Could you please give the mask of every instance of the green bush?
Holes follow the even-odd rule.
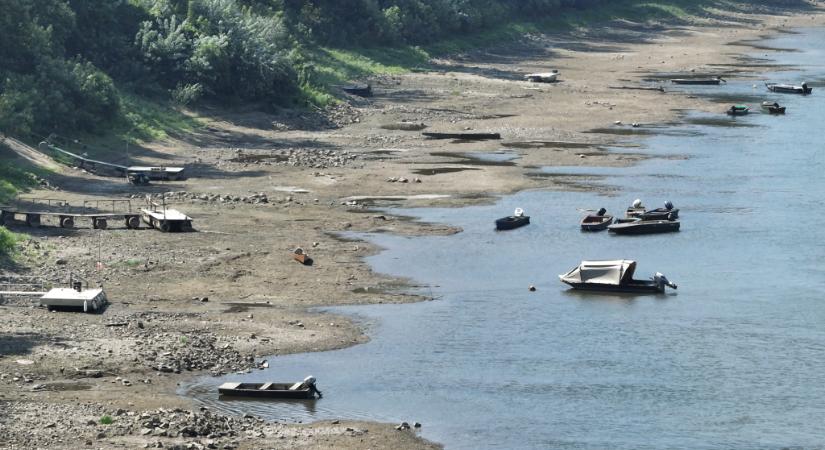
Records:
[[[111,425],[114,421],[112,417],[108,415],[104,415],[100,418],[99,422],[104,425]]]

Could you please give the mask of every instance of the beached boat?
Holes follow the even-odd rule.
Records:
[[[809,94],[812,92],[812,88],[808,86],[806,82],[804,82],[798,86],[794,85],[774,83],[765,83],[767,89],[773,92],[780,93],[805,94]]]
[[[518,228],[526,225],[530,223],[530,217],[524,215],[524,211],[520,208],[516,208],[513,215],[502,218],[495,221],[497,231],[498,230],[508,230]]]
[[[749,107],[744,105],[733,105],[727,110],[726,111],[727,114],[732,116],[736,116],[747,115],[749,112]]]
[[[633,279],[636,266],[636,262],[631,260],[610,260],[606,261],[582,261],[580,265],[569,272],[559,276],[561,281],[576,289],[612,292],[653,293],[663,293],[666,287],[677,288],[676,284],[672,283],[662,274],[657,272],[650,280],[641,280]]]
[[[551,70],[550,72],[546,72],[534,73],[524,75],[524,78],[529,81],[534,82],[552,83],[557,81],[560,74],[558,70]]]
[[[431,139],[445,139],[468,140],[486,140],[501,139],[500,133],[452,133],[430,132],[423,132],[422,135]]]
[[[688,85],[718,85],[722,82],[727,82],[719,76],[714,78],[679,78],[670,80],[673,84]]]
[[[583,231],[598,231],[605,230],[613,221],[613,215],[606,215],[606,209],[601,207],[596,214],[588,215],[581,220],[580,226]]]
[[[766,110],[771,114],[784,114],[786,110],[786,106],[781,106],[776,102],[769,102],[767,101],[762,103],[762,108]]]
[[[298,399],[314,399],[316,396],[321,399],[322,395],[315,385],[316,379],[310,375],[301,382],[291,383],[223,383],[218,389],[220,395],[225,396],[237,396],[242,397],[265,398]]]
[[[302,248],[298,247],[292,252],[293,259],[300,263],[304,265],[313,265],[313,260]]]
[[[368,85],[353,85],[343,86],[341,89],[345,92],[354,95],[362,97],[372,97],[372,92],[371,85],[367,84]]]
[[[679,231],[681,223],[677,220],[643,220],[639,219],[633,221],[621,223],[616,223],[608,226],[608,231],[617,234],[631,235],[660,233],[673,232]]]

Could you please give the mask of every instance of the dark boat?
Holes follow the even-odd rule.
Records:
[[[639,214],[634,215],[637,219],[648,221],[651,220],[674,220],[678,218],[679,214],[679,209],[674,207],[671,201],[666,201],[663,208],[658,208],[651,210],[647,210]]]
[[[514,215],[495,220],[496,230],[508,230],[518,228],[526,225],[530,223],[530,217],[523,214],[523,210],[520,208],[516,208]]]
[[[727,82],[719,76],[714,78],[689,78],[675,79],[671,79],[671,82],[675,84],[686,85],[718,85],[722,82]]]
[[[605,230],[613,221],[613,215],[606,215],[606,208],[601,208],[596,214],[588,215],[581,220],[580,226],[583,231],[598,231]]]
[[[804,95],[812,93],[812,88],[807,85],[804,81],[800,86],[784,84],[772,83],[765,83],[768,90],[778,93],[783,93],[802,94]]]
[[[301,382],[293,383],[223,383],[218,389],[220,395],[225,396],[236,396],[260,398],[304,399],[314,399],[317,393],[318,398],[322,397],[321,393],[315,386],[315,378],[310,376]]]
[[[468,140],[494,140],[501,139],[500,133],[450,133],[428,132],[423,132],[422,135],[431,139],[445,139]]]
[[[762,103],[762,108],[768,110],[770,114],[784,114],[786,110],[786,106],[781,106],[776,102],[767,102],[767,101]]]
[[[611,260],[609,261],[582,261],[580,265],[564,275],[558,275],[561,281],[576,289],[611,292],[648,293],[664,293],[666,287],[677,288],[676,284],[672,283],[662,274],[657,272],[650,280],[637,280],[632,278],[636,267],[636,262],[631,260]]]
[[[736,116],[747,115],[749,112],[749,107],[744,105],[733,105],[727,110],[726,111],[727,114],[732,116]]]
[[[313,260],[302,248],[298,247],[292,252],[293,259],[302,264],[309,266],[313,264]]]
[[[371,85],[367,84],[368,85],[355,85],[343,86],[342,89],[345,92],[354,95],[362,97],[372,97],[372,92]]]
[[[643,220],[639,219],[634,221],[613,224],[608,226],[608,231],[617,234],[633,235],[646,234],[662,233],[679,231],[680,223],[678,220]]]

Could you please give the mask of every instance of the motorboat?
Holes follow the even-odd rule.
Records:
[[[670,80],[673,84],[688,85],[718,85],[721,83],[727,81],[719,77],[715,77],[713,78],[679,78]]]
[[[636,267],[636,262],[631,260],[606,260],[602,261],[582,261],[580,265],[565,274],[559,276],[560,280],[575,289],[612,292],[647,293],[664,293],[666,286],[677,290],[677,285],[671,282],[662,274],[658,272],[648,280],[638,280],[633,278]]]
[[[559,71],[554,69],[549,72],[545,72],[526,74],[524,77],[527,81],[536,82],[550,83],[558,81]]]
[[[678,218],[679,214],[679,209],[674,207],[671,201],[666,201],[663,208],[659,208],[648,210],[636,215],[635,217],[642,220],[674,220]]]
[[[733,116],[738,116],[747,115],[749,112],[749,107],[745,105],[734,105],[730,107],[730,108],[726,110],[726,114]]]
[[[681,223],[677,220],[647,220],[637,219],[637,220],[621,223],[616,223],[608,226],[608,231],[617,234],[633,235],[662,233],[679,231]]]
[[[608,226],[613,223],[613,216],[606,214],[606,208],[600,208],[597,213],[588,215],[581,220],[580,226],[583,231],[599,231],[607,229]]]
[[[774,83],[765,83],[767,89],[773,92],[780,93],[784,93],[801,94],[806,95],[812,93],[812,88],[808,86],[806,82],[803,82],[800,86],[794,85]]]
[[[526,225],[530,223],[530,217],[525,215],[522,208],[516,208],[513,215],[498,219],[495,222],[497,230],[508,230],[518,228]]]
[[[776,102],[770,102],[766,101],[761,104],[762,108],[766,110],[771,114],[784,114],[786,110],[786,106],[781,106]]]

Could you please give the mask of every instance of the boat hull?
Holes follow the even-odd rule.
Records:
[[[640,219],[645,221],[656,220],[674,220],[678,218],[679,214],[679,209],[677,208],[669,210],[664,208],[657,208],[657,209],[646,211],[636,216]]]
[[[615,293],[629,293],[652,294],[657,294],[664,293],[664,285],[658,285],[652,281],[633,280],[633,283],[617,285],[596,283],[577,283],[562,281],[574,289],[594,292]]]
[[[501,139],[500,133],[449,133],[427,132],[422,133],[422,135],[431,139],[445,139],[468,140],[494,140]]]
[[[218,390],[221,396],[256,398],[269,399],[314,399],[315,395],[311,388],[305,387],[297,389],[290,389],[291,384],[259,383],[237,383],[241,386],[235,387],[220,386]],[[268,388],[261,390],[261,385]]]
[[[806,95],[812,93],[812,88],[810,87],[795,86],[773,85],[768,85],[767,88],[771,91],[777,93],[801,94]]]
[[[687,85],[718,85],[723,81],[720,79],[671,79],[672,84]]]
[[[664,220],[646,221],[641,220],[632,222],[613,224],[608,227],[608,231],[616,234],[627,235],[651,234],[673,232],[679,231],[680,227],[680,222],[676,220]]]
[[[530,216],[507,216],[509,217],[502,218],[495,221],[497,231],[498,230],[509,230],[521,227],[530,224]]]
[[[608,226],[613,223],[613,216],[608,215],[604,216],[588,216],[582,220],[580,224],[582,231],[599,231],[606,230]]]

